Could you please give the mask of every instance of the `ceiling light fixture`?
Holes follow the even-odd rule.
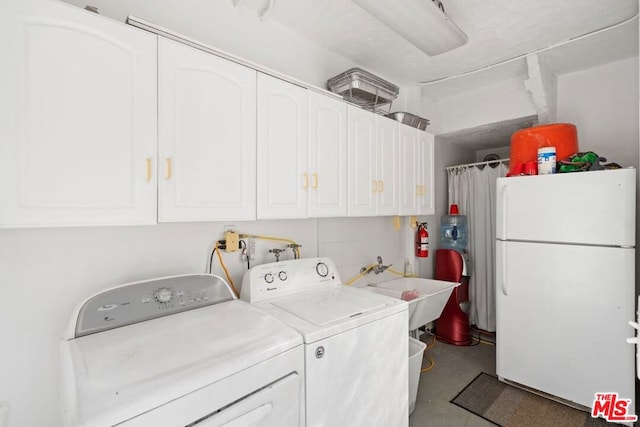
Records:
[[[435,56],[462,46],[468,42],[468,37],[454,22],[450,20],[436,2],[429,0],[399,0],[395,1],[381,0],[352,0],[357,4],[395,32],[422,51],[431,56]]]

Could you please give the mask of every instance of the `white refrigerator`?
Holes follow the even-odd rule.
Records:
[[[496,371],[500,379],[519,384],[591,409],[596,393],[617,392],[620,398],[632,399],[631,409],[635,407],[635,347],[625,341],[636,331],[627,323],[635,318],[635,244],[636,170],[631,168],[614,170],[503,178],[497,181],[496,232],[496,304],[497,336]]]

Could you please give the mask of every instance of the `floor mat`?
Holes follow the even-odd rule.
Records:
[[[482,372],[456,396],[450,402],[501,427],[575,427],[617,426],[621,424],[609,423],[601,418],[592,418],[590,414],[499,381],[496,377]]]

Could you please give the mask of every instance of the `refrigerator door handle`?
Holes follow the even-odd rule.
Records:
[[[501,187],[500,197],[501,205],[501,238],[505,241],[507,238],[507,217],[508,203],[507,205],[508,197],[508,185],[506,184]]]
[[[501,288],[503,295],[507,296],[508,294],[506,279],[507,274],[506,267],[506,245],[503,241],[501,245],[500,244],[501,250],[501,261],[502,259],[501,268]]]

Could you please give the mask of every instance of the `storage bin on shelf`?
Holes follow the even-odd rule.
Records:
[[[407,112],[394,112],[385,115],[388,117],[407,125],[425,131],[430,122],[429,120],[412,114]]]
[[[528,162],[537,162],[538,149],[544,147],[556,147],[556,159],[559,161],[579,152],[578,143],[577,130],[575,125],[568,123],[554,123],[526,128],[515,132],[511,137],[509,174],[513,174],[515,168]]]
[[[399,87],[364,70],[359,68],[352,68],[332,78],[327,81],[327,88],[331,91],[340,95],[347,101],[369,110],[382,114],[386,114],[390,112],[391,104],[393,100],[397,98],[399,91]],[[389,111],[382,111],[381,107],[388,105]]]

